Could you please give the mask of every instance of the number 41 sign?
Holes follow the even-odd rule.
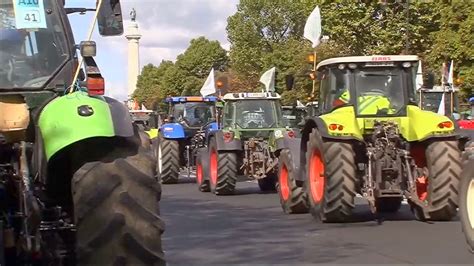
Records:
[[[12,0],[14,4],[16,27],[18,29],[32,29],[45,28],[47,27],[46,22],[46,18],[43,0]]]

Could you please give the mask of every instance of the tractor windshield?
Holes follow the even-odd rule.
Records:
[[[399,113],[401,109],[405,107],[402,79],[402,74],[400,69],[395,68],[391,69],[366,69],[356,70],[353,74],[355,78],[355,86],[357,98],[356,104],[357,110],[357,114],[364,115],[386,115]]]
[[[53,75],[58,69],[68,58],[66,39],[57,9],[57,0],[29,1],[0,0],[0,89],[23,88],[41,88]],[[16,7],[12,6],[14,2],[18,2]]]
[[[172,110],[172,115],[176,118],[178,122],[183,122],[187,125],[191,127],[200,127],[206,124],[215,120],[215,110],[214,103],[196,102],[189,102],[185,103],[180,103],[173,105]]]
[[[230,122],[234,121],[240,127],[244,129],[273,128],[274,127],[279,126],[282,120],[281,109],[279,102],[274,100],[263,100],[246,100],[229,102],[225,111],[224,118],[224,123],[228,124]]]
[[[411,92],[413,88],[412,75],[410,71],[406,71],[400,67],[367,67],[351,69],[342,68],[331,68],[325,71],[322,76],[321,89],[322,108],[326,113],[339,106],[354,105],[357,115],[379,116],[394,115],[399,115],[406,107],[406,98],[410,97],[410,101],[415,102],[414,96]]]

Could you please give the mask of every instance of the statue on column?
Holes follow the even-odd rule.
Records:
[[[136,20],[136,12],[135,8],[132,8],[131,12],[130,13],[131,21],[135,22]]]

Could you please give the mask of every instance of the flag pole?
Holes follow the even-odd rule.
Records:
[[[314,100],[316,87],[316,76],[314,80],[313,78],[312,85],[312,91],[311,95],[312,101]],[[313,67],[312,71],[316,74],[316,64],[317,56],[316,47],[314,50],[314,54]]]

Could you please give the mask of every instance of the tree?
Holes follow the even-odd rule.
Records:
[[[157,67],[152,64],[145,65],[142,70],[141,74],[138,78],[137,83],[137,88],[133,96],[137,101],[144,104],[149,108],[155,105],[155,103],[167,96],[168,91],[167,88],[163,87],[163,78],[165,74],[170,68],[174,67],[173,62],[163,60],[159,66]]]
[[[271,1],[263,1],[241,0],[237,9],[237,13],[229,17],[227,26],[228,38],[231,43],[230,60],[237,84],[248,83],[257,88],[259,75],[272,66],[276,66],[279,72],[277,83],[283,93],[284,76],[290,73],[303,77],[310,67],[305,63],[305,56],[312,51],[308,42],[302,38],[305,20],[316,4],[321,7],[323,35],[329,36],[329,41],[317,47],[318,61],[335,56],[384,54],[401,54],[406,53],[418,55],[422,58],[428,57],[435,58],[427,63],[432,66],[441,64],[436,47],[443,51],[447,49],[438,38],[450,32],[445,32],[446,25],[439,19],[449,13],[444,8],[455,10],[463,9],[462,14],[473,12],[469,1],[453,1],[449,3],[438,1],[411,1],[408,6],[406,1],[320,1],[309,0],[293,1],[289,0]],[[454,43],[462,43],[466,46],[462,54],[456,54],[457,58],[464,57],[458,70],[466,75],[465,81],[471,82],[467,77],[472,71],[472,63],[465,63],[472,59],[472,25],[472,16],[462,15],[458,18],[467,18],[462,22],[463,38],[457,32],[457,38],[450,38],[450,47],[460,48]],[[296,78],[296,95],[307,95],[312,83]],[[451,27],[452,34],[456,34],[456,27]],[[437,36],[434,32],[439,32]]]
[[[144,67],[140,76],[138,77],[137,88],[134,95],[139,102],[144,103],[148,106],[153,106],[158,102],[168,96],[187,95],[199,95],[199,91],[207,76],[212,67],[216,70],[224,71],[227,68],[228,62],[227,52],[220,45],[218,41],[211,41],[202,36],[198,38],[191,40],[190,45],[183,54],[178,55],[176,62],[164,61],[157,67],[150,64]]]
[[[206,78],[213,66],[215,70],[224,71],[228,64],[227,50],[223,49],[218,41],[211,41],[203,37],[199,37],[199,38],[191,40],[190,45],[185,52],[177,57],[176,65],[182,70],[186,72],[189,75],[199,78]]]
[[[433,39],[433,45],[431,50],[427,53],[426,58],[430,66],[430,70],[439,75],[439,70],[443,62],[449,63],[452,59],[455,65],[454,70],[457,77],[462,81],[460,86],[465,96],[468,97],[474,95],[474,11],[471,1],[450,1],[450,3],[442,2],[438,3],[439,17],[440,26],[438,31],[434,31],[430,35]]]

